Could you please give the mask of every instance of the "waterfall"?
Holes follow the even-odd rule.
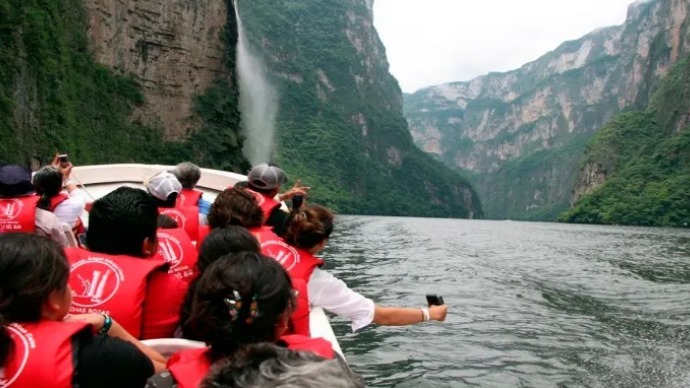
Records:
[[[241,126],[242,132],[246,138],[243,151],[252,165],[270,161],[273,145],[275,122],[278,106],[278,98],[276,89],[271,84],[268,79],[265,67],[260,58],[253,54],[249,47],[249,43],[246,36],[238,9],[238,0],[234,0],[235,12],[238,32],[237,55],[236,59],[240,98],[239,108],[241,115]]]

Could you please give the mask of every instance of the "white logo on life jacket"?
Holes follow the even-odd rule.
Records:
[[[15,363],[16,369],[12,374],[8,376],[5,368],[0,368],[0,387],[9,387],[20,377],[27,364],[31,349],[35,348],[35,342],[31,334],[23,327],[17,324],[11,324],[5,327],[11,336],[15,338],[12,356],[9,360]]]
[[[165,261],[169,264],[171,269],[175,268],[183,261],[184,257],[184,252],[182,248],[181,244],[178,239],[166,233],[162,232],[158,234],[159,239],[158,254],[165,259]]]
[[[87,258],[79,261],[71,266],[71,273],[80,281],[80,286],[73,287],[73,305],[85,308],[99,306],[105,303],[115,295],[124,279],[122,269],[111,260],[100,258]]]
[[[180,228],[184,229],[186,224],[186,217],[179,211],[175,209],[169,208],[167,209],[162,209],[161,208],[160,213],[168,216],[174,219],[177,223],[179,228]]]
[[[270,240],[261,244],[261,249],[264,254],[277,260],[286,270],[290,270],[299,262],[300,258],[299,253],[292,247],[283,242],[274,240]]]
[[[18,199],[4,199],[0,201],[0,220],[10,221],[16,219],[22,211],[23,207],[23,203]]]

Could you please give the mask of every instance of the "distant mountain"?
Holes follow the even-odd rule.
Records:
[[[574,222],[658,226],[690,226],[690,56],[676,64],[663,81],[647,109],[627,112],[616,115],[597,133],[587,146],[574,192],[574,207],[561,217],[562,221]]]
[[[487,218],[554,220],[569,206],[572,188],[576,181],[579,161],[589,138],[615,114],[625,109],[644,108],[671,66],[690,51],[690,26],[687,15],[689,2],[685,0],[653,0],[638,2],[630,6],[626,22],[620,26],[599,29],[578,40],[564,43],[555,50],[517,70],[505,73],[492,73],[467,82],[458,82],[426,88],[405,97],[404,109],[415,143],[451,167],[469,172],[480,194]]]

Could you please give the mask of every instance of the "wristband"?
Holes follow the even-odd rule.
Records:
[[[430,313],[428,308],[421,308],[421,309],[423,316],[423,322],[427,322],[430,321]]]
[[[113,322],[111,317],[109,315],[105,314],[101,314],[104,318],[104,323],[103,327],[96,333],[100,335],[107,334],[112,326]]]

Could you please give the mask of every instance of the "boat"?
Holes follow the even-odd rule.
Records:
[[[70,178],[84,191],[89,201],[93,201],[122,186],[126,186],[144,189],[144,180],[153,176],[162,171],[171,171],[175,166],[145,164],[109,164],[105,165],[74,166]],[[204,192],[204,198],[212,202],[218,194],[230,186],[248,179],[243,175],[217,170],[201,168],[201,178],[197,185],[196,189]],[[321,337],[331,342],[333,349],[342,356],[342,350],[333,331],[325,312],[320,308],[312,308],[310,312],[310,326],[312,337]],[[196,348],[206,346],[200,342],[172,338],[164,339],[147,340],[142,341],[165,355],[169,355],[179,350],[190,348]],[[88,228],[88,213],[84,212],[81,219]],[[76,244],[75,236],[69,236],[71,241]],[[65,233],[72,233],[68,229]],[[287,209],[284,203],[282,208]]]

